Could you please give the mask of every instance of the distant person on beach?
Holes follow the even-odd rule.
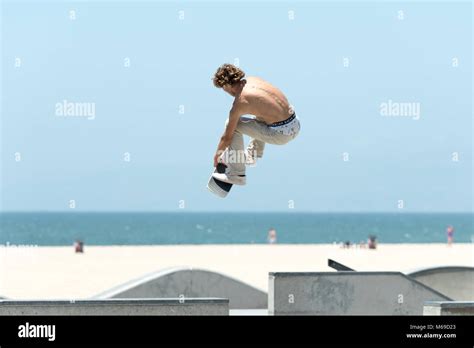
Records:
[[[368,248],[371,249],[376,249],[377,247],[377,242],[376,238],[378,238],[374,235],[369,235],[368,240]]]
[[[74,244],[74,248],[76,253],[83,253],[84,251],[84,243],[80,240],[76,240]]]
[[[246,165],[254,166],[258,158],[263,156],[265,144],[285,145],[296,137],[300,130],[300,122],[294,110],[283,93],[276,87],[258,77],[248,77],[244,79],[245,73],[239,68],[231,64],[224,64],[218,68],[213,78],[213,82],[216,87],[221,88],[234,98],[231,110],[225,126],[225,130],[219,141],[217,149],[213,159],[215,168],[220,161],[228,166],[225,173],[213,173],[214,179],[233,184],[246,185]],[[244,150],[243,134],[252,137],[246,150]],[[244,115],[252,115],[256,118],[240,119]]]
[[[448,246],[451,246],[453,242],[454,228],[454,227],[450,225],[446,229],[447,236],[447,240]]]
[[[276,231],[275,229],[271,228],[268,232],[267,240],[269,244],[276,244],[277,240],[277,236]]]

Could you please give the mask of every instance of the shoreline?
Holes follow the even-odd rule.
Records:
[[[331,246],[340,247],[344,242],[324,243],[278,243],[272,244],[261,242],[263,243],[202,243],[170,244],[89,244],[85,243],[83,247],[161,247],[186,247],[190,246],[194,247],[201,246],[217,247],[224,246],[239,246],[243,247],[254,246]],[[33,247],[38,248],[73,248],[73,243],[69,244],[51,245],[27,244],[17,244],[8,242],[4,244],[0,243],[0,248],[29,248]],[[377,242],[378,246],[389,245],[395,246],[412,245],[416,245],[421,246],[425,245],[429,246],[436,245],[449,247],[446,242],[422,242],[418,243],[402,242]],[[453,242],[453,246],[458,245],[474,245],[474,242],[457,242]],[[359,243],[354,242],[351,246],[351,248],[359,248]]]

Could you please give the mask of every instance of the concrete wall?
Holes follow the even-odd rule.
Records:
[[[457,301],[474,301],[474,267],[448,266],[450,267],[436,267],[417,271],[408,274],[408,276],[432,288]]]
[[[431,300],[450,300],[449,298],[398,272],[317,272],[313,273],[269,273],[269,314],[280,315],[422,315],[424,302]]]
[[[423,315],[474,315],[474,302],[470,301],[452,301],[448,302],[434,301],[430,301],[425,303]]]
[[[94,297],[98,299],[115,298],[152,298],[156,297],[163,298],[171,297],[178,298],[182,296],[199,298],[204,297],[228,298],[230,309],[266,309],[268,295],[264,292],[238,280],[232,278],[218,273],[205,270],[189,268],[174,268],[153,273],[118,286]]]
[[[218,299],[214,298],[200,299],[195,299],[187,298],[183,300],[177,299],[125,299],[91,300],[64,301],[58,300],[40,300],[36,301],[28,300],[20,301],[4,300],[0,300],[0,315],[73,315],[78,316],[85,315],[89,316],[102,315],[182,315],[229,315],[229,303],[227,299]]]

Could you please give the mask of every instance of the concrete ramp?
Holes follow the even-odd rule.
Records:
[[[209,297],[228,298],[230,309],[267,309],[268,294],[252,286],[238,280],[219,273],[200,269],[186,268],[174,268],[156,272],[142,277],[118,286],[94,297],[98,299],[119,298],[165,298],[169,297],[173,298],[192,297],[198,298],[203,297]]]
[[[349,272],[329,272],[289,273],[273,272],[269,274],[269,292],[268,296],[269,314],[278,315],[422,315],[424,303],[428,301],[451,301],[448,297],[414,280],[399,272]]]
[[[10,315],[19,316],[24,315],[33,316],[38,315],[42,316],[69,315],[79,316],[112,315],[126,316],[131,315],[147,316],[152,315],[229,315],[229,299],[205,298],[196,299],[192,298],[180,299],[174,299],[120,299],[98,300],[81,300],[73,301],[51,300],[26,300],[22,301],[0,300],[0,315]]]
[[[432,288],[457,301],[474,301],[474,267],[454,266],[446,266],[444,267],[436,267],[424,269],[409,273],[406,275]]]

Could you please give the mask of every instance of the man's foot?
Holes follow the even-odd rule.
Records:
[[[239,185],[245,185],[246,183],[246,176],[244,175],[231,175],[224,173],[213,173],[213,178],[223,182]]]
[[[251,150],[247,149],[245,154],[246,160],[246,165],[250,167],[252,167],[256,166],[257,162],[257,154],[255,150]]]

